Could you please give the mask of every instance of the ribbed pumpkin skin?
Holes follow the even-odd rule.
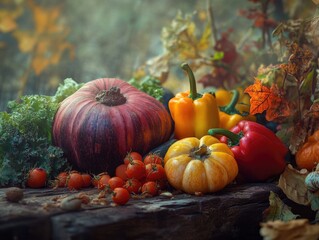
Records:
[[[69,162],[77,169],[94,173],[98,173],[106,171],[113,174],[117,166],[122,163],[124,158],[128,151],[136,151],[144,154],[153,148],[168,140],[172,132],[172,121],[169,114],[163,104],[145,93],[140,91],[126,82],[119,79],[111,78],[102,78],[88,82],[81,88],[62,102],[55,116],[53,127],[53,138],[54,144],[62,148]],[[114,106],[108,106],[96,100],[96,95],[102,90],[108,90],[112,87],[118,87],[126,100],[125,104]]]

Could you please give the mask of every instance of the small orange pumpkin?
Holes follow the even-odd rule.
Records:
[[[312,171],[316,166],[319,162],[319,129],[312,134],[297,152],[295,158],[296,156],[296,164],[299,169],[303,169],[304,168],[308,170],[308,171]]]
[[[215,192],[221,190],[235,179],[238,173],[238,168],[237,163],[232,152],[226,144],[222,143],[216,138],[209,135],[205,135],[200,139],[193,137],[185,138],[178,141],[171,145],[164,158],[164,165],[168,181],[175,188],[183,191],[187,193],[194,194],[198,192],[203,193]]]

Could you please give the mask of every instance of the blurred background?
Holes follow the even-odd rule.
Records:
[[[315,6],[311,0],[260,0],[209,0],[163,0],[159,1],[151,0],[70,0],[66,1],[60,0],[53,1],[45,0],[0,0],[0,111],[6,110],[7,101],[16,99],[21,95],[38,94],[52,95],[65,78],[72,78],[78,82],[85,82],[102,77],[117,77],[127,81],[133,77],[145,72],[145,66],[149,67],[150,72],[158,71],[160,80],[174,92],[178,91],[178,84],[172,80],[176,77],[176,70],[167,73],[167,62],[173,70],[183,60],[188,59],[176,55],[176,41],[181,39],[180,31],[187,29],[187,33],[193,36],[199,35],[198,46],[213,55],[212,46],[205,41],[205,32],[213,42],[221,38],[227,32],[227,37],[236,47],[238,51],[245,52],[248,48],[243,47],[248,40],[255,39],[255,43],[265,44],[262,39],[265,35],[259,31],[260,25],[256,17],[257,9],[262,8],[261,2],[267,3],[267,15],[277,23],[291,19],[306,18],[313,15]],[[276,25],[268,23],[266,31],[271,31]],[[204,30],[208,22],[212,33]],[[194,56],[189,56],[195,64],[196,60]],[[155,62],[156,70],[151,66]],[[162,56],[158,62],[158,56]]]

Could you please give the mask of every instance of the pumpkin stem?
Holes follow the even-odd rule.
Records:
[[[116,87],[112,87],[108,90],[102,90],[97,94],[95,98],[96,100],[97,101],[108,106],[115,106],[124,104],[127,100],[120,92],[120,88]]]
[[[190,152],[190,156],[194,158],[202,160],[206,158],[209,154],[209,152],[207,146],[204,144],[199,147],[194,149]]]

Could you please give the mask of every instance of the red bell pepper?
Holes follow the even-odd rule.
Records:
[[[284,171],[286,165],[285,156],[288,152],[288,148],[284,144],[273,132],[262,125],[254,122],[242,120],[230,130],[218,128],[209,130],[207,134],[214,135],[222,135],[220,141],[228,144],[231,149],[238,164],[239,170],[239,179],[242,178],[247,182],[265,181],[270,178],[278,175]]]

